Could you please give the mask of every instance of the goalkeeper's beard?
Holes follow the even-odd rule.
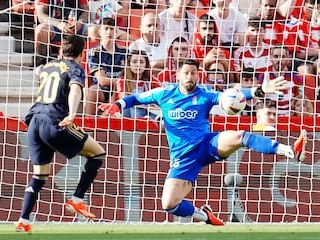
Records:
[[[189,81],[185,83],[185,85],[184,83],[182,87],[188,92],[189,92],[189,93],[194,91],[196,87],[196,83],[192,82],[193,81]]]

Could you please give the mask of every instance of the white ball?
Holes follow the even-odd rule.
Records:
[[[244,94],[239,90],[235,88],[230,88],[226,90],[220,95],[220,97],[219,104],[222,110],[228,115],[235,115],[241,112],[245,108],[246,104],[246,100]]]

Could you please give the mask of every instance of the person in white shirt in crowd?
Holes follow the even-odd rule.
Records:
[[[230,6],[232,0],[214,0],[216,7],[209,11],[208,14],[214,18],[218,26],[220,37],[220,41],[222,45],[226,47],[243,46],[245,33],[247,26],[247,20],[245,16],[239,10],[235,8]]]
[[[265,28],[266,22],[261,20],[257,17],[249,20],[247,29],[246,34],[245,45],[236,50],[234,55],[234,65],[236,73],[236,78],[239,82],[241,72],[246,68],[253,68],[256,74],[265,72],[267,70],[272,71],[272,64],[270,60],[270,48],[266,43],[265,45],[264,40]]]
[[[160,21],[161,25],[161,30],[164,35],[164,38],[168,46],[171,44],[174,39],[178,37],[182,37],[186,39],[191,43],[193,42],[193,34],[196,26],[197,20],[193,14],[186,10],[187,5],[189,4],[191,0],[170,0],[170,7],[159,14]]]
[[[90,25],[88,29],[88,35],[90,40],[94,42],[100,40],[100,26],[103,19],[110,18],[114,19],[116,23],[116,26],[123,24],[125,24],[126,18],[128,14],[129,10],[129,2],[125,0],[125,1],[101,0],[90,0],[89,3],[89,23]],[[131,36],[127,32],[117,28],[115,37],[120,40],[136,40]]]
[[[149,59],[150,65],[153,71],[152,74],[155,76],[162,70],[164,69],[166,58],[167,60],[167,49],[166,44],[164,40],[160,34],[160,22],[158,17],[153,13],[146,13],[141,19],[140,31],[141,33],[141,38],[138,39],[130,44],[129,49],[130,51],[134,50],[145,51]]]

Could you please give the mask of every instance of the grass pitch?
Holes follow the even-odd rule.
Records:
[[[82,240],[86,239],[95,240],[100,240],[104,239],[109,240],[119,239],[132,240],[212,240],[278,240],[320,240],[320,224],[228,224],[223,227],[217,227],[201,224],[96,224],[90,223],[82,224],[78,223],[74,224],[64,223],[66,224],[33,224],[33,234],[19,233],[14,232],[14,224],[0,224],[0,240]]]

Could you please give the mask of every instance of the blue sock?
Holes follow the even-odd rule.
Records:
[[[87,191],[97,175],[98,171],[98,170],[102,165],[105,158],[105,154],[101,154],[96,156],[92,158],[88,158],[88,159],[84,167],[85,170],[82,172],[80,180],[77,186],[77,188],[74,194],[77,197],[83,199],[86,192]]]
[[[194,214],[195,208],[190,202],[186,200],[182,200],[182,202],[175,207],[170,209],[164,209],[168,212],[173,214],[177,216],[185,217],[192,216]]]
[[[279,143],[267,137],[259,135],[253,134],[249,132],[244,131],[243,133],[242,140],[242,145],[250,149],[254,150],[258,152],[270,154],[276,154],[278,147]]]
[[[23,203],[22,208],[21,218],[29,220],[30,214],[36,202],[38,195],[38,194],[45,183],[45,180],[41,179],[32,178],[32,179],[29,184],[25,190],[24,199]]]

